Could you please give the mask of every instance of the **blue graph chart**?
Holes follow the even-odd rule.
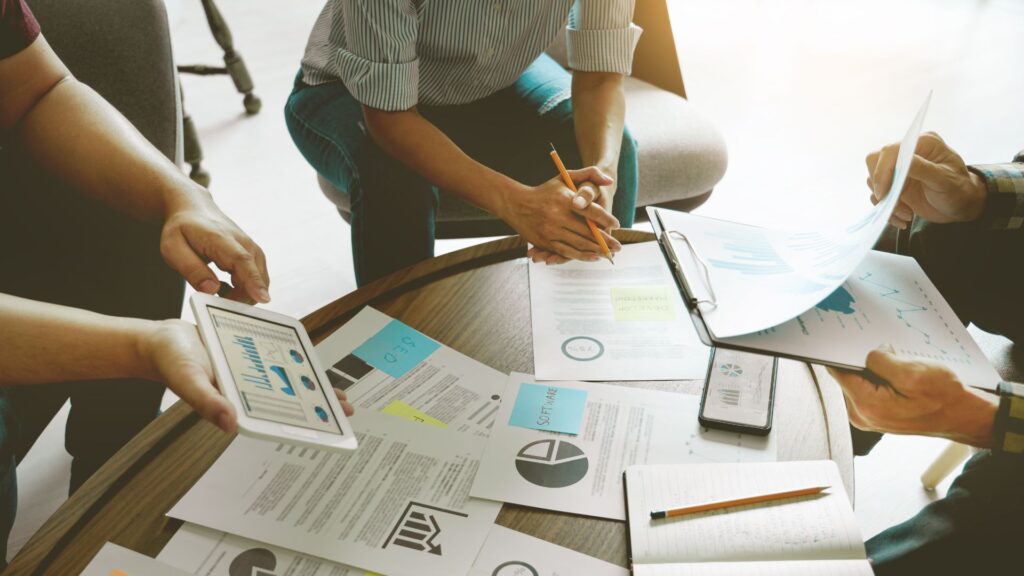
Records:
[[[251,383],[255,386],[262,389],[269,390],[273,389],[268,375],[253,338],[248,336],[234,336],[233,342],[237,345],[242,348],[242,355],[248,363],[246,367],[246,371],[239,375],[241,379]]]
[[[861,282],[877,290],[879,296],[893,305],[896,318],[910,330],[920,335],[924,345],[929,352],[910,350],[900,350],[904,353],[926,358],[948,362],[958,362],[970,364],[970,355],[966,348],[956,335],[949,329],[947,321],[940,315],[936,318],[937,311],[921,286],[915,281],[913,289],[903,289],[893,286],[869,271],[858,276]]]
[[[855,313],[853,305],[855,301],[854,297],[845,287],[841,286],[831,294],[815,306],[820,310],[836,312],[846,315],[851,315]]]
[[[284,385],[282,386],[281,391],[286,395],[294,397],[295,393],[287,373],[284,368],[280,366],[272,365],[270,368],[273,373],[279,378]]]
[[[715,268],[732,270],[749,275],[773,275],[791,273],[792,269],[780,256],[763,234],[755,232],[750,233],[738,231],[717,231],[707,234],[720,240],[722,248],[730,254],[730,259],[709,258],[708,263]]]

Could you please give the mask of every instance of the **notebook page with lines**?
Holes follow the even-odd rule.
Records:
[[[774,574],[779,562],[852,561],[866,565],[865,552],[861,535],[837,468],[832,461],[806,461],[802,462],[636,466],[626,469],[626,491],[632,560],[635,574],[663,575],[736,573],[722,571],[722,567],[699,568],[693,565],[740,562],[754,574]],[[703,502],[724,500],[827,484],[831,488],[818,495],[738,507],[653,521],[649,512]]]

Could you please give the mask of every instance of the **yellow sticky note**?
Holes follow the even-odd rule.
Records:
[[[676,319],[676,309],[673,302],[672,288],[668,286],[629,286],[611,288],[611,297],[615,321],[670,321]]]
[[[381,409],[381,413],[387,414],[411,421],[430,425],[441,428],[447,428],[447,424],[428,415],[398,400],[394,400],[385,407]]]

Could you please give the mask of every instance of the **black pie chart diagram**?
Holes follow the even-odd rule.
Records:
[[[274,576],[274,572],[277,562],[276,556],[270,550],[263,548],[252,548],[240,553],[231,563],[228,570],[230,576]]]
[[[589,467],[588,459],[581,449],[568,441],[556,439],[547,439],[533,442],[523,447],[516,456],[516,469],[523,478],[533,484],[547,488],[563,488],[577,483],[585,477]]]
[[[518,561],[511,561],[503,563],[496,567],[491,576],[540,576],[535,568],[526,562]]]

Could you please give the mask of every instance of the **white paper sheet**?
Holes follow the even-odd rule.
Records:
[[[727,339],[731,343],[767,351],[830,361],[862,369],[868,352],[885,344],[891,344],[900,355],[945,364],[967,385],[994,390],[1001,378],[947,303],[913,258],[872,251],[864,259],[853,274],[828,298],[794,320],[758,333]]]
[[[627,576],[629,570],[519,532],[501,526],[495,525],[491,530],[484,547],[477,558],[470,576]]]
[[[720,464],[635,467],[627,471],[627,496],[629,504],[629,521],[633,560],[635,565],[731,561],[826,560],[866,558],[863,542],[852,507],[835,464],[830,461],[801,461],[751,464]],[[695,504],[810,487],[831,486],[828,490],[817,495],[658,520],[651,520],[650,512]]]
[[[593,262],[574,261],[554,266],[530,263],[529,270],[535,369],[538,380],[624,381],[629,380],[674,380],[703,378],[706,372],[709,350],[699,340],[659,246],[655,241],[626,245],[616,256],[614,265],[604,260]]]
[[[579,436],[533,430],[508,425],[516,393],[521,383],[534,382],[531,375],[513,373],[509,378],[503,403],[471,492],[473,496],[535,507],[619,520],[625,520],[621,473],[629,465],[654,463],[771,461],[776,459],[775,436],[759,437],[712,430],[702,430],[698,422],[699,396],[593,383],[559,382],[556,386],[583,389],[589,393]]]
[[[500,403],[506,375],[441,344],[436,350],[398,379],[382,371],[368,366],[353,355],[353,351],[389,324],[394,319],[370,307],[366,307],[351,320],[315,347],[332,383],[346,391],[358,414],[368,410],[381,411],[399,417],[487,437]]]
[[[157,558],[161,561],[194,575],[211,576],[278,576],[291,575],[314,576],[370,576],[364,570],[328,561],[192,524],[185,523],[178,531]],[[485,542],[469,574],[487,576],[574,576],[580,574],[591,576],[628,576],[626,569],[602,561],[498,525],[493,525]],[[253,569],[268,571],[263,574]]]
[[[869,560],[821,560],[817,561],[735,562],[657,565],[638,566],[634,568],[634,576],[875,576]]]
[[[713,335],[722,338],[752,333],[781,324],[808,310],[829,295],[848,278],[881,235],[896,204],[906,178],[930,99],[929,94],[903,139],[896,163],[892,186],[886,198],[865,215],[852,220],[841,214],[807,215],[814,222],[805,230],[792,231],[754,227],[666,210],[658,210],[665,228],[683,233],[706,264],[717,305],[700,304],[703,317]],[[701,271],[690,256],[686,243],[675,239],[673,243],[696,298],[709,296]]]
[[[188,573],[149,557],[112,543],[107,542],[101,549],[81,574],[81,576],[188,576]]]
[[[352,453],[318,451],[239,437],[176,506],[169,512],[170,516],[337,562],[358,560],[359,567],[392,575],[442,576],[467,573],[501,504],[469,497],[469,489],[478,467],[485,440],[472,435],[426,426],[372,412],[365,412],[352,419],[361,447]]]

